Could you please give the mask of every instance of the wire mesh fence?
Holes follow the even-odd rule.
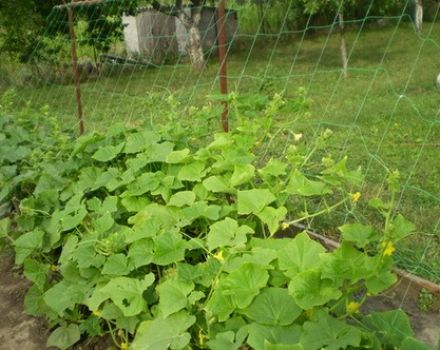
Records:
[[[399,199],[399,207],[419,228],[418,237],[403,244],[398,257],[399,265],[436,281],[440,281],[439,250],[440,211],[438,146],[439,118],[438,89],[433,82],[440,69],[438,62],[439,44],[438,4],[425,5],[425,21],[421,29],[416,25],[412,1],[396,2],[393,6],[373,1],[350,7],[329,8],[315,13],[296,1],[272,2],[233,1],[228,3],[225,22],[227,41],[226,51],[230,100],[236,96],[245,96],[254,105],[277,94],[288,100],[301,100],[308,109],[307,113],[297,114],[288,111],[274,116],[277,131],[270,142],[272,148],[270,156],[282,157],[295,136],[304,133],[307,147],[312,148],[315,140],[322,130],[329,129],[333,132],[332,141],[327,148],[316,153],[313,157],[340,157],[348,153],[350,165],[363,167],[366,173],[363,194],[366,198],[382,192],[386,177],[393,169],[399,169],[404,186]],[[221,110],[219,103],[218,14],[215,7],[194,8],[185,6],[180,19],[174,7],[134,7],[115,1],[102,1],[72,7],[82,112],[87,130],[103,129],[116,122],[135,124],[142,122],[161,123],[165,110],[173,110],[185,122],[210,131],[219,129],[219,120],[205,120],[195,110],[208,106]],[[23,63],[4,65],[10,81],[3,86],[15,87],[14,103],[18,107],[27,105],[37,109],[46,106],[73,129],[78,127],[78,101],[72,78],[71,39],[67,6],[57,6],[51,12],[36,45]],[[309,222],[324,232],[331,226],[320,222]],[[195,68],[198,50],[202,50],[202,65]],[[229,116],[232,129],[236,112],[231,109]],[[339,223],[346,221],[348,217],[334,219]],[[361,211],[351,215],[364,215]]]

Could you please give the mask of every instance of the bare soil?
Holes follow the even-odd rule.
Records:
[[[15,267],[12,256],[0,255],[0,350],[41,350],[46,349],[46,342],[49,332],[43,320],[26,315],[23,310],[24,296],[29,284]],[[404,309],[410,317],[412,325],[418,338],[429,344],[436,350],[440,334],[440,303],[435,304],[430,312],[422,312],[418,305],[418,300],[420,288],[405,281],[401,281],[396,286],[379,297],[371,298],[364,306],[364,311],[375,310],[386,310],[400,308]],[[112,348],[107,339],[89,339],[74,347],[78,350],[95,350]]]
[[[41,350],[46,349],[46,340],[48,336],[48,332],[43,320],[26,315],[23,310],[23,303],[25,294],[29,284],[14,267],[13,257],[0,255],[0,349],[5,350]]]

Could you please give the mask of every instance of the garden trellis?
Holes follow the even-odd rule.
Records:
[[[196,69],[193,65],[188,31],[178,31],[179,16],[174,6],[162,7],[158,16],[151,16],[150,22],[136,25],[150,27],[149,34],[137,38],[153,42],[148,53],[129,53],[120,16],[135,17],[138,11],[157,11],[147,2],[135,5],[113,0],[66,3],[54,8],[33,52],[4,86],[11,108],[41,110],[56,117],[76,134],[83,116],[86,136],[95,131],[104,131],[113,125],[136,126],[146,123],[153,127],[177,120],[194,133],[195,142],[212,137],[213,132],[242,129],[241,120],[253,121],[266,133],[256,158],[261,163],[274,160],[297,162],[296,154],[305,155],[304,164],[311,160],[327,167],[348,155],[343,164],[352,169],[360,167],[365,175],[360,184],[360,203],[353,207],[344,203],[325,218],[310,213],[325,213],[332,205],[324,199],[298,210],[302,227],[324,236],[338,238],[338,228],[351,222],[376,222],[377,218],[367,208],[371,199],[387,192],[390,176],[400,177],[401,189],[393,200],[396,210],[416,224],[416,236],[400,242],[395,255],[398,268],[430,281],[425,287],[434,291],[440,280],[440,218],[439,155],[440,113],[438,81],[440,44],[439,3],[424,1],[425,22],[420,26],[421,1],[332,1],[323,11],[319,1],[220,1],[210,16],[201,18],[200,44],[204,52],[204,66]],[[153,21],[170,22],[173,30],[164,31]],[[66,30],[69,11],[73,11],[74,17],[70,33]],[[189,4],[183,15],[191,17],[194,7]],[[78,56],[77,60],[70,54],[74,42]],[[313,176],[315,168],[307,168],[306,173]],[[231,19],[238,21],[237,28],[230,24]],[[404,306],[406,293],[399,303]],[[228,197],[229,204],[233,205],[234,199]],[[213,32],[216,40],[210,40]]]

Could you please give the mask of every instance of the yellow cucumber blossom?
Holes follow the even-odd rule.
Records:
[[[224,260],[223,251],[221,250],[219,251],[215,254],[213,256],[215,259],[223,263],[225,259]]]
[[[360,307],[360,303],[359,303],[355,301],[351,301],[346,305],[346,309],[349,314],[353,314],[358,312]]]
[[[98,310],[93,310],[92,313],[94,316],[100,317],[101,316],[101,312]]]
[[[391,256],[396,249],[391,241],[386,241],[381,244],[383,249],[383,256]]]
[[[355,192],[357,193],[354,193],[350,195],[351,199],[354,203],[358,202],[361,197],[361,193],[359,192]]]
[[[290,225],[288,223],[284,222],[282,223],[281,224],[281,229],[283,230],[287,230],[285,229],[289,228]]]
[[[129,348],[129,344],[126,342],[124,342],[120,344],[120,349],[123,350],[128,350]]]
[[[52,264],[51,266],[50,264],[50,270],[53,272],[57,272],[58,271],[58,267],[56,265]]]

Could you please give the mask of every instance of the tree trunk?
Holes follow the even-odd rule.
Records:
[[[195,7],[191,9],[191,16],[189,19],[184,13],[181,9],[178,16],[188,32],[189,38],[188,54],[189,54],[192,64],[193,68],[199,71],[203,70],[205,66],[205,60],[203,51],[201,35],[200,34],[199,25],[201,18],[201,7]]]
[[[414,13],[415,19],[415,23],[417,32],[420,33],[422,29],[423,19],[423,5],[422,0],[415,0],[415,15]]]
[[[348,60],[346,44],[345,35],[345,30],[343,13],[339,11],[339,18],[340,38],[340,47],[341,55],[343,70],[343,74],[344,78],[346,78],[348,74]]]

